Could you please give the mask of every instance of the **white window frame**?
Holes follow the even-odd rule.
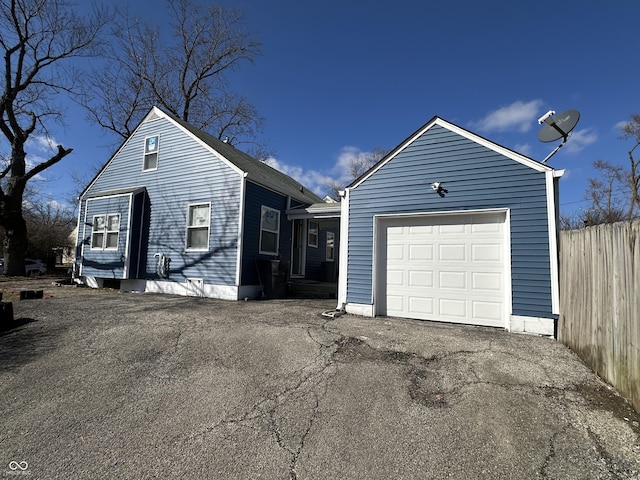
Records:
[[[160,135],[156,134],[157,135],[150,135],[145,137],[144,141],[143,150],[144,150],[143,157],[143,163],[142,168],[143,172],[153,171],[157,170],[159,161],[159,145]],[[154,151],[147,151],[147,144],[149,139],[154,138],[156,139],[156,146]],[[147,167],[147,157],[152,156],[150,155],[155,155],[155,166],[152,168]]]
[[[211,212],[211,202],[199,202],[197,203],[192,203],[187,206],[185,237],[185,251],[208,251],[210,242]],[[196,229],[206,229],[207,233],[207,242],[206,247],[189,247],[189,236],[190,232]],[[190,225],[190,217],[191,209],[195,207],[200,207],[205,205],[208,209],[207,221],[206,225],[202,224],[198,225]]]
[[[106,214],[93,215],[92,219],[91,246],[91,250],[109,250],[114,251],[118,249],[119,245],[119,239],[121,216],[119,213],[110,213]],[[109,247],[107,241],[110,235],[112,236],[115,234],[117,239],[115,247]],[[109,229],[110,222],[109,219],[117,216],[117,229]],[[103,225],[100,230],[96,230],[96,218],[103,218]],[[103,236],[99,245],[95,245],[94,236],[97,234]]]
[[[260,225],[259,252],[261,254],[274,255],[278,255],[279,246],[280,226],[280,211],[271,207],[263,205],[261,206]],[[276,235],[275,246],[275,251],[267,251],[262,249],[263,243],[263,232],[271,233]],[[277,215],[277,226],[275,230],[268,228],[264,225],[264,217],[267,212],[275,212]]]
[[[326,261],[335,261],[335,233],[331,231],[327,231],[326,241],[325,256]],[[329,241],[331,237],[331,245]],[[328,254],[331,250],[331,255]]]
[[[311,220],[308,222],[307,245],[311,247],[317,248],[319,243],[319,222]],[[315,225],[315,229],[313,226],[311,225]],[[311,239],[313,235],[313,240]]]

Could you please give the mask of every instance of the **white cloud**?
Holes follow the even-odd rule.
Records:
[[[312,191],[321,197],[327,194],[329,190],[328,185],[337,183],[345,186],[352,181],[350,170],[350,166],[354,159],[365,157],[369,155],[369,152],[364,152],[356,147],[350,146],[346,146],[341,148],[334,165],[326,172],[315,170],[309,170],[305,171],[302,167],[288,164],[270,156],[265,162],[268,165],[293,178]]]
[[[571,134],[564,148],[567,152],[571,153],[575,153],[579,152],[589,145],[595,143],[598,139],[597,135],[592,128],[587,128],[580,130],[574,130]]]
[[[58,143],[55,139],[42,135],[35,135],[29,137],[26,145],[28,149],[32,149],[36,151],[43,152],[49,152],[55,149]]]
[[[519,153],[526,156],[531,157],[533,152],[533,148],[531,144],[527,143],[523,144],[516,144],[514,150]]]
[[[327,189],[326,185],[333,179],[330,176],[315,170],[304,171],[300,166],[289,165],[270,156],[265,162],[266,164],[279,171],[293,178],[303,185],[311,190],[318,195],[322,196],[326,193]]]
[[[623,127],[625,126],[630,122],[626,120],[625,121],[621,121],[616,123],[613,128],[614,131],[620,132]]]
[[[42,135],[31,135],[26,143],[26,147],[27,155],[25,160],[27,169],[31,169],[37,165],[46,161],[51,157],[58,143],[54,138]],[[46,181],[47,179],[43,172],[35,176],[33,180],[40,181]]]
[[[538,113],[543,105],[543,101],[538,99],[527,102],[517,101],[491,112],[478,122],[474,122],[473,126],[482,132],[505,131],[511,131],[528,132],[537,122]]]
[[[336,179],[343,183],[349,183],[353,180],[350,169],[352,164],[363,158],[368,157],[369,152],[364,152],[356,147],[350,146],[344,146],[338,155],[336,163],[330,172],[336,177]]]

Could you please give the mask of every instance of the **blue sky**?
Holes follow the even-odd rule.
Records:
[[[550,109],[560,112],[570,109],[580,110],[581,118],[568,142],[547,164],[567,171],[561,181],[561,211],[571,213],[587,206],[584,196],[588,178],[595,175],[591,165],[598,158],[626,166],[632,142],[620,140],[619,124],[640,111],[640,98],[637,29],[640,7],[638,0],[530,2],[509,0],[431,2],[408,0],[389,2],[350,1],[222,0],[219,5],[241,7],[247,11],[246,25],[263,42],[263,54],[231,77],[236,91],[250,98],[266,121],[262,140],[276,152],[271,162],[321,194],[326,179],[341,177],[349,157],[379,147],[391,149],[436,115],[537,160],[543,160],[558,143],[538,142],[538,118]],[[54,130],[55,141],[75,151],[43,176],[48,179],[37,186],[51,198],[63,202],[76,187],[69,178],[72,171],[82,174],[105,162],[113,152],[110,141],[97,126],[87,124],[83,111],[70,105],[65,129]],[[154,13],[159,23],[167,20],[162,2],[148,0],[130,3],[135,10]],[[34,141],[30,152],[33,157],[42,154]]]

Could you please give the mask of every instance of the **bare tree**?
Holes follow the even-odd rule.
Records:
[[[0,100],[0,139],[10,152],[0,168],[0,225],[4,230],[4,273],[10,275],[23,275],[27,236],[26,224],[23,215],[23,197],[27,182],[71,153],[72,149],[58,145],[49,158],[35,165],[28,165],[25,146],[30,137],[37,135],[48,137],[48,126],[51,122],[62,121],[63,111],[55,102],[58,95],[72,92],[76,86],[75,82],[80,76],[62,68],[69,65],[72,58],[89,55],[97,44],[98,36],[109,18],[104,12],[95,11],[87,17],[79,16],[65,0],[0,0],[0,46],[4,62],[2,93]]]
[[[584,222],[582,213],[580,212],[566,213],[564,212],[559,215],[559,219],[558,226],[560,230],[569,230],[578,229],[584,227]]]
[[[634,151],[640,144],[640,114],[632,114],[630,121],[624,124],[621,128],[624,139],[633,139],[634,143],[633,147],[629,150],[628,155],[630,163],[630,167],[626,177],[627,184],[631,194],[629,200],[629,206],[627,214],[628,219],[634,218],[640,211],[640,157],[634,158]]]
[[[93,81],[82,102],[88,109],[90,118],[102,127],[124,139],[128,138],[144,115],[155,105],[160,107],[193,125],[233,144],[254,141],[263,122],[253,105],[244,97],[230,91],[228,75],[239,68],[245,61],[250,62],[260,53],[260,43],[241,26],[245,16],[242,12],[213,5],[196,3],[192,0],[166,0],[172,22],[169,31],[165,25],[155,25],[131,19],[128,12],[120,12],[118,25],[113,32],[114,43],[103,69],[93,75]]]
[[[590,207],[581,214],[585,225],[593,225],[601,223],[612,223],[637,218],[640,214],[640,157],[634,159],[634,152],[640,143],[640,114],[633,114],[630,121],[622,125],[622,139],[634,139],[634,145],[628,152],[629,168],[614,164],[604,160],[598,160],[592,164],[599,173],[597,177],[590,178],[586,194],[586,198],[591,201]]]
[[[77,218],[70,208],[56,202],[48,201],[38,198],[33,198],[25,203],[25,219],[28,229],[28,240],[27,255],[32,258],[40,258],[44,260],[54,255],[57,248],[69,246],[69,237],[76,224]]]
[[[340,199],[339,192],[343,190],[349,184],[364,174],[379,161],[387,155],[389,151],[381,147],[374,147],[371,151],[362,153],[358,155],[354,155],[349,161],[345,175],[339,179],[333,179],[327,182],[326,186],[329,196],[336,200]]]
[[[586,193],[587,197],[591,202],[590,208],[585,211],[583,215],[585,224],[590,225],[602,223],[612,223],[626,219],[625,210],[625,203],[628,196],[626,181],[626,173],[621,165],[614,165],[609,162],[602,160],[598,160],[593,163],[593,167],[601,174],[595,178],[588,178],[589,185]]]

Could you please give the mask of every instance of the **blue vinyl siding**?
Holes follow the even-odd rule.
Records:
[[[125,278],[125,263],[127,247],[127,239],[129,231],[129,214],[131,202],[131,194],[89,199],[86,210],[86,218],[84,227],[84,251],[83,274],[105,278],[120,279]],[[92,248],[91,242],[92,236],[93,218],[97,215],[107,215],[110,214],[120,214],[120,220],[118,245],[116,250]]]
[[[143,252],[146,257],[138,262],[146,268],[139,273],[139,278],[157,278],[155,253],[162,253],[171,258],[169,280],[182,281],[188,277],[203,278],[206,283],[225,285],[237,285],[236,276],[240,189],[243,176],[190,136],[163,117],[145,121],[116,154],[84,195],[84,199],[99,192],[143,185],[147,190],[148,248]],[[195,203],[211,203],[211,219],[208,251],[198,252],[186,251],[186,227],[188,206]],[[152,135],[159,135],[158,169],[151,171],[143,171],[144,138]],[[81,211],[85,208],[83,199]]]
[[[272,260],[278,258],[284,262],[289,262],[291,255],[291,245],[292,229],[291,222],[286,218],[287,196],[277,193],[248,181],[246,183],[245,199],[244,222],[241,285],[255,285],[259,284],[257,260]],[[263,205],[278,210],[280,214],[279,248],[280,256],[259,254],[261,208]]]
[[[360,184],[350,191],[347,290],[347,301],[353,303],[372,304],[372,283],[373,215],[506,208],[510,209],[511,234],[513,314],[549,317],[552,310],[548,223],[545,174],[519,163],[436,124]],[[448,193],[442,199],[431,187],[432,182],[442,182]]]

